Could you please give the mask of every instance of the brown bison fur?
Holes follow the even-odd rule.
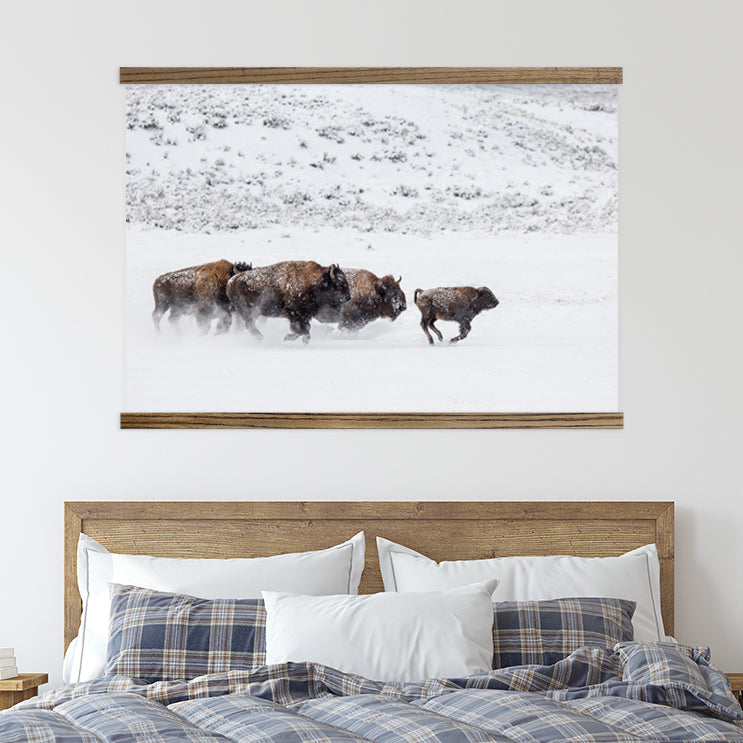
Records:
[[[285,261],[239,274],[228,282],[227,293],[229,299],[251,333],[256,338],[263,337],[255,325],[255,319],[260,316],[288,318],[291,331],[284,339],[289,340],[301,337],[305,343],[309,341],[311,319],[326,308],[337,310],[351,297],[346,275],[337,265],[323,266],[313,261]]]
[[[316,318],[323,322],[338,322],[340,328],[346,330],[358,330],[378,318],[388,318],[393,321],[407,308],[405,296],[400,286],[401,277],[396,280],[391,274],[380,278],[370,271],[363,269],[344,268],[343,271],[347,278],[351,295],[351,299],[338,310],[327,308]]]
[[[213,262],[169,272],[158,277],[153,284],[153,291],[155,306],[152,316],[156,329],[159,330],[160,320],[166,312],[170,311],[169,321],[175,325],[182,314],[195,314],[198,326],[204,332],[208,331],[212,318],[218,318],[217,332],[226,332],[231,326],[231,308],[226,292],[226,285],[230,278],[243,271],[250,270],[251,265],[243,262],[232,263],[226,260]]]
[[[440,342],[444,340],[440,331],[434,325],[435,320],[455,321],[459,323],[460,334],[449,341],[452,343],[464,339],[470,331],[472,319],[482,311],[494,308],[500,303],[488,287],[477,287],[441,287],[424,290],[416,289],[414,295],[414,302],[421,312],[421,326],[430,344],[434,343],[428,328],[434,331]]]
[[[170,310],[169,321],[175,325],[183,314],[195,314],[198,326],[204,332],[208,331],[212,320],[218,317],[217,332],[223,333],[230,329],[232,322],[232,314],[229,300],[227,296],[227,282],[234,276],[242,271],[250,270],[251,264],[221,260],[185,268],[158,276],[152,286],[152,293],[155,298],[155,309],[151,316],[156,329],[160,331],[160,321],[165,313]]]

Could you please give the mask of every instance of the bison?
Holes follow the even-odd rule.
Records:
[[[400,286],[401,277],[396,280],[391,274],[380,278],[370,271],[362,269],[343,268],[352,297],[338,309],[327,307],[320,312],[316,318],[322,322],[339,323],[339,329],[350,330],[357,330],[379,318],[389,318],[392,322],[407,308],[405,295]]]
[[[153,291],[155,306],[152,316],[156,330],[160,330],[160,321],[166,312],[170,311],[169,322],[175,325],[183,314],[195,314],[198,326],[203,332],[207,332],[213,318],[218,317],[217,333],[227,332],[231,325],[231,307],[226,291],[227,282],[234,276],[251,269],[251,264],[242,262],[231,263],[225,259],[213,262],[169,272],[158,277],[153,284]]]
[[[416,289],[414,293],[414,302],[421,312],[421,326],[431,345],[435,344],[429,332],[429,328],[434,331],[440,342],[444,340],[440,331],[434,325],[435,320],[457,321],[461,330],[459,335],[450,339],[450,344],[466,338],[470,330],[472,319],[482,311],[494,308],[500,303],[488,287],[467,287],[440,287],[424,290]]]
[[[338,310],[351,296],[347,279],[338,265],[322,266],[313,261],[286,261],[238,274],[227,283],[227,296],[253,336],[262,339],[262,335],[255,325],[255,319],[260,316],[275,317],[286,317],[289,321],[291,331],[284,340],[291,340],[301,337],[306,344],[310,339],[310,320],[325,309]]]

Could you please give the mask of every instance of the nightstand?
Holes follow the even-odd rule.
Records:
[[[4,680],[0,680],[0,710],[6,709],[22,701],[37,695],[39,686],[48,682],[48,674],[20,674],[16,677]]]
[[[732,689],[733,694],[738,700],[743,705],[743,673],[727,673],[727,675],[731,681]]]

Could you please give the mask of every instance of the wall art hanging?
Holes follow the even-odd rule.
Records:
[[[122,427],[623,427],[618,401],[618,99],[621,68],[391,68],[387,69],[233,68],[121,68],[126,110],[126,373]]]

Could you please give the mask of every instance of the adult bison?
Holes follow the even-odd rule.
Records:
[[[433,323],[437,320],[457,321],[461,330],[459,335],[450,339],[450,344],[465,338],[471,329],[471,320],[482,311],[494,308],[500,303],[490,289],[486,287],[439,287],[425,290],[416,289],[414,293],[414,301],[421,312],[421,326],[430,344],[435,344],[429,332],[429,327],[437,336],[439,341],[443,341],[443,336]]]
[[[195,314],[198,326],[203,332],[207,332],[213,319],[218,317],[217,333],[228,331],[231,325],[231,307],[226,292],[227,283],[234,276],[251,269],[251,264],[240,262],[232,263],[226,260],[221,260],[190,267],[163,274],[156,279],[153,285],[155,308],[152,315],[156,330],[160,330],[160,320],[166,312],[170,311],[169,322],[175,325],[183,314]]]
[[[289,340],[301,337],[306,344],[310,339],[310,320],[326,308],[338,310],[351,296],[347,279],[343,271],[335,264],[323,266],[313,261],[285,261],[236,275],[227,283],[227,295],[231,303],[245,323],[248,330],[257,338],[263,337],[255,325],[255,319],[260,316],[275,317],[286,317],[289,321],[291,331],[284,339]]]
[[[340,309],[324,308],[318,315],[317,319],[323,322],[339,324],[339,328],[346,330],[357,330],[379,318],[389,318],[392,322],[407,308],[405,295],[400,286],[401,277],[396,280],[391,274],[380,278],[370,271],[363,269],[342,268],[350,289],[351,299],[343,304]]]

